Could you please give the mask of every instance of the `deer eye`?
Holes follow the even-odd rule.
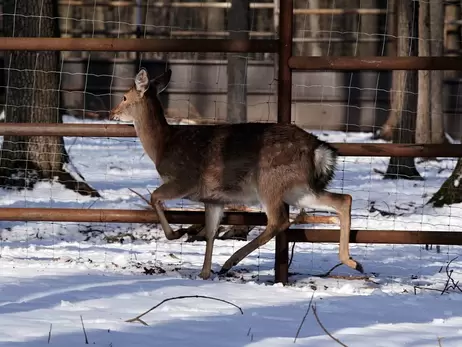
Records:
[[[127,100],[126,96],[123,96],[123,101],[126,101]]]

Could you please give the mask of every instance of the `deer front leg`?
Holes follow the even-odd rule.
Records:
[[[218,229],[223,215],[224,205],[218,204],[205,204],[205,229],[206,248],[202,270],[199,276],[204,280],[210,277],[214,242],[216,235]]]
[[[171,228],[169,224],[165,215],[163,207],[161,202],[167,200],[179,199],[185,197],[190,193],[191,189],[187,189],[178,184],[174,182],[169,182],[160,186],[152,192],[151,197],[151,204],[155,209],[159,219],[159,221],[164,232],[165,236],[168,240],[175,240],[181,238],[187,231],[186,229],[182,229],[175,231]]]

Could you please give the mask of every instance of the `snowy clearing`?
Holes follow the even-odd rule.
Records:
[[[273,283],[274,240],[245,259],[224,279],[199,280],[197,276],[201,269],[205,244],[201,242],[167,241],[158,227],[135,224],[95,224],[2,222],[0,230],[0,325],[0,346],[85,346],[85,339],[81,320],[82,316],[89,344],[96,346],[260,346],[268,347],[293,345],[295,335],[312,297],[320,319],[325,328],[348,346],[462,346],[462,293],[456,289],[442,295],[437,291],[413,288],[444,288],[448,277],[444,269],[449,261],[462,253],[459,246],[442,246],[439,254],[422,246],[392,245],[351,245],[352,255],[363,264],[371,280],[313,277],[337,264],[337,244],[297,244],[291,270],[291,284],[285,287]],[[340,158],[336,178],[330,189],[351,193],[354,200],[352,225],[356,229],[462,230],[460,204],[435,210],[423,205],[453,170],[456,161],[444,159],[417,164],[419,171],[427,179],[421,182],[383,181],[378,171],[386,170],[388,158],[359,158]],[[103,195],[102,199],[82,197],[64,189],[60,184],[39,183],[33,191],[4,192],[0,199],[0,206],[7,207],[125,208],[143,208],[144,204],[129,188],[145,195],[160,183],[154,165],[145,157],[138,139],[65,138],[74,167]],[[326,347],[339,345],[323,332],[311,311],[305,321],[295,345]],[[241,307],[244,314],[230,304],[198,298],[169,301],[142,318],[149,326],[125,322],[167,298],[184,295],[204,295],[227,300]],[[216,240],[212,269],[216,270],[245,242]],[[315,132],[323,139],[333,142],[371,142],[369,133]],[[452,277],[455,281],[462,280],[462,258],[451,262]],[[173,207],[201,207],[179,199],[167,203]],[[341,266],[333,274],[346,276],[357,274]],[[253,238],[261,229],[255,229],[251,234]],[[71,117],[65,122],[76,122]]]

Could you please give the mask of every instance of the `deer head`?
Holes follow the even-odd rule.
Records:
[[[125,122],[132,122],[137,120],[137,118],[146,114],[154,107],[155,110],[159,109],[163,112],[162,106],[157,95],[164,91],[169,84],[172,72],[169,69],[164,73],[151,80],[146,69],[142,68],[135,77],[134,84],[124,95],[122,101],[115,107],[111,110],[109,118],[111,120],[119,120]]]

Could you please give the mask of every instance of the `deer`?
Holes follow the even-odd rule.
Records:
[[[185,199],[204,204],[205,222],[205,254],[199,278],[210,279],[214,241],[227,204],[260,205],[266,214],[267,222],[265,230],[234,253],[223,265],[218,275],[224,274],[255,250],[297,222],[297,218],[289,219],[288,206],[304,209],[318,209],[336,213],[340,224],[339,249],[338,256],[342,264],[363,273],[363,266],[350,256],[349,247],[352,197],[348,194],[329,192],[326,188],[334,177],[338,153],[336,149],[327,142],[293,124],[265,123],[245,123],[202,125],[173,125],[168,123],[159,96],[168,86],[173,72],[169,69],[151,80],[146,68],[141,68],[134,78],[134,83],[117,106],[111,109],[109,118],[116,121],[133,123],[137,135],[145,152],[154,164],[163,183],[151,193],[150,202],[155,211],[166,238],[172,240],[181,238],[184,234],[181,230],[173,231],[165,215],[163,203],[168,200]]]

